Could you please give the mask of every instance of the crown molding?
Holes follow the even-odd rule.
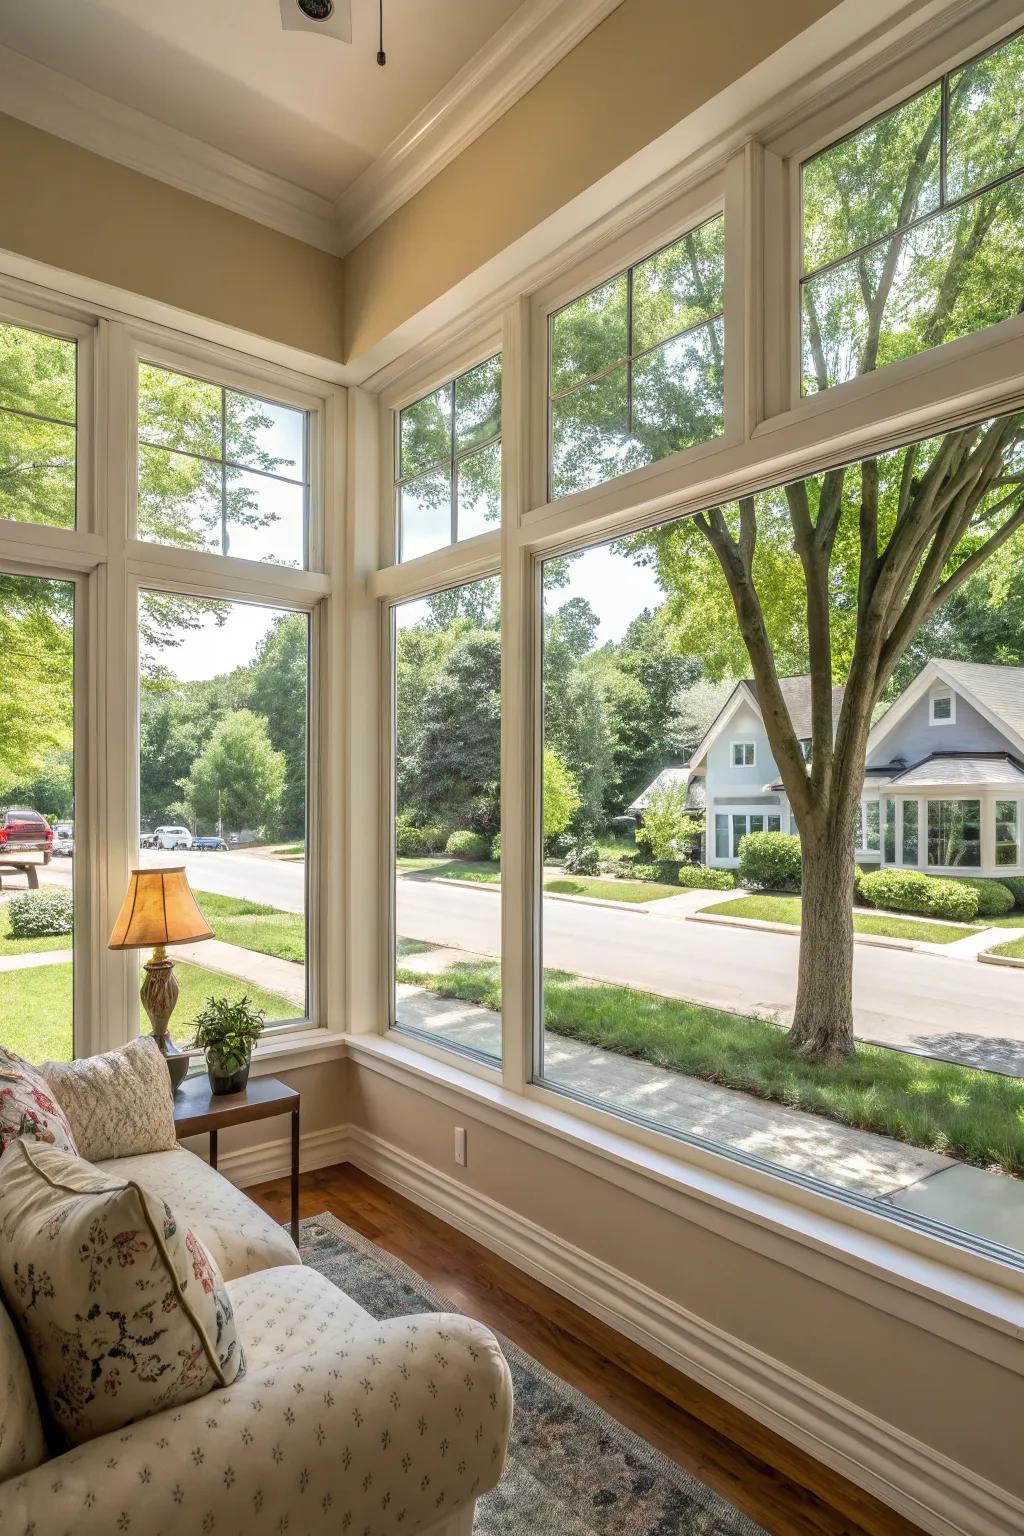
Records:
[[[331,200],[253,166],[186,133],[162,123],[24,55],[0,45],[0,110],[97,154],[333,254],[341,253],[336,212]]]
[[[622,0],[525,0],[506,24],[491,38],[339,197],[337,205],[342,254],[352,249],[431,180],[523,96],[620,4]]]

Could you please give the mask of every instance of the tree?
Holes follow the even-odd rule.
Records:
[[[543,755],[543,833],[545,844],[564,833],[570,826],[581,804],[581,798],[574,777],[555,750],[546,746]]]
[[[6,800],[13,788],[34,779],[54,753],[71,751],[73,717],[73,588],[69,583],[0,573],[0,655],[3,659],[3,686],[0,690],[0,795]]]
[[[490,837],[500,828],[501,652],[498,632],[463,628],[428,678],[414,709],[407,708],[405,731],[398,734],[398,787],[400,808],[406,812],[415,811],[446,826],[467,827]]]
[[[647,849],[654,861],[673,861],[687,858],[699,844],[702,826],[686,810],[687,790],[685,785],[668,785],[651,791],[644,808],[642,824],[636,834],[637,845]]]
[[[597,619],[584,599],[572,599],[546,618],[544,652],[544,740],[555,748],[562,762],[569,765],[580,797],[573,818],[574,829],[583,835],[592,832],[603,820],[605,791],[611,763],[611,751],[603,698],[598,678],[579,664],[596,633]]]
[[[233,830],[273,828],[276,823],[285,774],[284,756],[272,748],[265,720],[249,710],[241,709],[226,715],[217,726],[181,786],[187,805],[196,819],[210,826],[223,826]]]
[[[283,836],[304,836],[306,816],[306,743],[309,625],[305,614],[294,614],[278,618],[261,643],[249,679],[248,706],[265,718],[271,744],[285,759],[285,775],[279,812],[279,827]]]

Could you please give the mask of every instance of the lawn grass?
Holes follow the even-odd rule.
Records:
[[[401,871],[429,878],[441,878],[479,883],[500,883],[500,866],[497,862],[450,859],[443,857],[398,858],[395,866]]]
[[[441,947],[437,944],[398,936],[397,941],[397,947],[396,951],[398,957],[422,954],[432,952]]]
[[[951,943],[964,937],[972,931],[971,926],[947,926],[912,917],[898,918],[854,909],[853,926],[856,933],[905,939],[918,942]],[[702,913],[740,917],[788,924],[798,927],[800,922],[800,897],[793,895],[752,895],[739,897],[702,908]]]
[[[681,894],[680,887],[650,882],[615,880],[605,880],[584,876],[553,879],[544,883],[544,890],[549,893],[585,896],[600,900],[615,900],[633,904],[663,899]]]
[[[995,1167],[1018,1177],[1024,1176],[1024,1080],[859,1043],[854,1058],[838,1066],[812,1066],[792,1051],[785,1030],[769,1022],[622,987],[590,982],[561,971],[544,972],[544,1023],[549,1031],[702,1079],[984,1167]],[[494,1009],[500,1007],[500,968],[496,961],[458,963],[437,975],[399,969],[397,980]]]
[[[1013,939],[995,946],[987,953],[1019,959],[1024,959],[1024,937]]]
[[[0,1041],[31,1062],[69,1059],[72,1055],[72,964],[65,962],[0,974]],[[181,994],[172,1020],[172,1034],[179,1046],[186,1045],[194,1032],[194,1022],[209,995],[225,996],[235,1001],[246,995],[254,1008],[265,1010],[269,1023],[303,1016],[303,1010],[289,1000],[192,964],[179,962],[175,968]],[[148,1031],[148,1021],[142,1020],[142,1029]]]
[[[0,958],[8,956],[64,949],[71,949],[74,937],[70,934],[50,937],[23,939],[10,938],[10,918],[7,902],[0,903]]]
[[[196,900],[218,939],[253,951],[299,963],[305,962],[305,921],[303,915],[284,912],[271,906],[243,899],[195,890]]]

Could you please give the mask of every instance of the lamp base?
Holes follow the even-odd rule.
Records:
[[[168,1030],[169,1020],[179,996],[179,985],[174,974],[174,963],[167,955],[163,945],[157,945],[144,967],[146,974],[140,993],[143,1007],[151,1023],[153,1037],[166,1061],[171,1082],[172,1092],[176,1091],[188,1072],[189,1058],[187,1054],[180,1052],[171,1039]]]

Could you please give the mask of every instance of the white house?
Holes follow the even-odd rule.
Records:
[[[856,856],[860,864],[916,868],[936,873],[1024,874],[1021,831],[1024,814],[1024,668],[933,659],[876,722],[869,737],[864,785],[856,828]],[[797,831],[765,730],[754,683],[743,679],[735,688],[688,763],[688,790],[703,781],[706,804],[706,860],[711,865],[735,866],[741,837],[756,830]],[[810,747],[810,678],[805,675],[781,679],[782,690],[798,739]],[[833,689],[833,713],[837,716],[844,690]]]

